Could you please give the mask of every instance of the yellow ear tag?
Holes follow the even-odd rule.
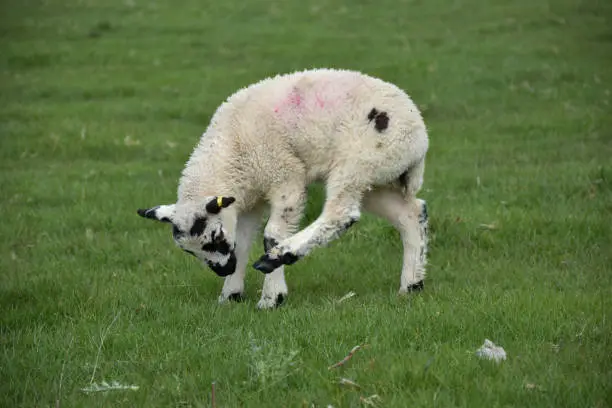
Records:
[[[219,208],[222,208],[222,198],[223,198],[222,196],[218,196],[217,199],[217,204]]]

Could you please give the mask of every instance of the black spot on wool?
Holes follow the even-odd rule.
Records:
[[[376,116],[375,119],[375,129],[379,131],[380,132],[384,130],[388,127],[389,119],[388,114],[387,116],[386,112],[382,112]]]
[[[367,116],[369,121],[371,121],[375,118],[378,113],[379,112],[375,109],[377,108],[372,108],[372,109]]]
[[[373,119],[375,123],[375,129],[380,132],[388,128],[389,120],[389,115],[385,112],[379,112],[376,108],[372,108],[367,117],[370,123]]]

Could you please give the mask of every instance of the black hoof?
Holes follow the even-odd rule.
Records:
[[[420,281],[409,286],[408,285],[407,292],[418,292],[423,290],[424,288],[424,281],[422,280]]]
[[[286,265],[291,265],[298,261],[298,256],[292,253],[288,253],[290,252],[286,253],[281,257],[281,259],[282,263]]]
[[[283,265],[291,265],[295,263],[299,258],[295,254],[289,253],[285,253],[281,258],[275,259],[270,258],[267,254],[263,255],[260,259],[253,264],[254,268],[261,271],[266,274],[271,272]]]
[[[266,254],[253,264],[254,268],[266,274],[270,273],[282,265],[281,259],[272,259]]]
[[[237,302],[238,303],[242,302],[245,298],[243,294],[238,292],[239,293],[233,293],[228,296],[228,300],[231,301]]]
[[[275,307],[279,307],[284,304],[284,303],[286,299],[286,295],[282,294],[278,294],[275,303]]]

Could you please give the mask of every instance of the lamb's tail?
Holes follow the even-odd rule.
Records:
[[[422,159],[401,174],[398,179],[401,188],[405,196],[415,198],[417,194],[420,190],[422,186],[425,167],[425,163],[424,159]]]

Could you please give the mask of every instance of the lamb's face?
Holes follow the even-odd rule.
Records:
[[[235,243],[235,214],[231,211],[221,211],[236,201],[231,197],[207,197],[203,205],[190,204],[176,205],[163,205],[144,210],[138,210],[139,215],[160,221],[171,223],[174,241],[179,247],[208,265],[212,270],[220,276],[227,276],[233,274],[236,268]]]

